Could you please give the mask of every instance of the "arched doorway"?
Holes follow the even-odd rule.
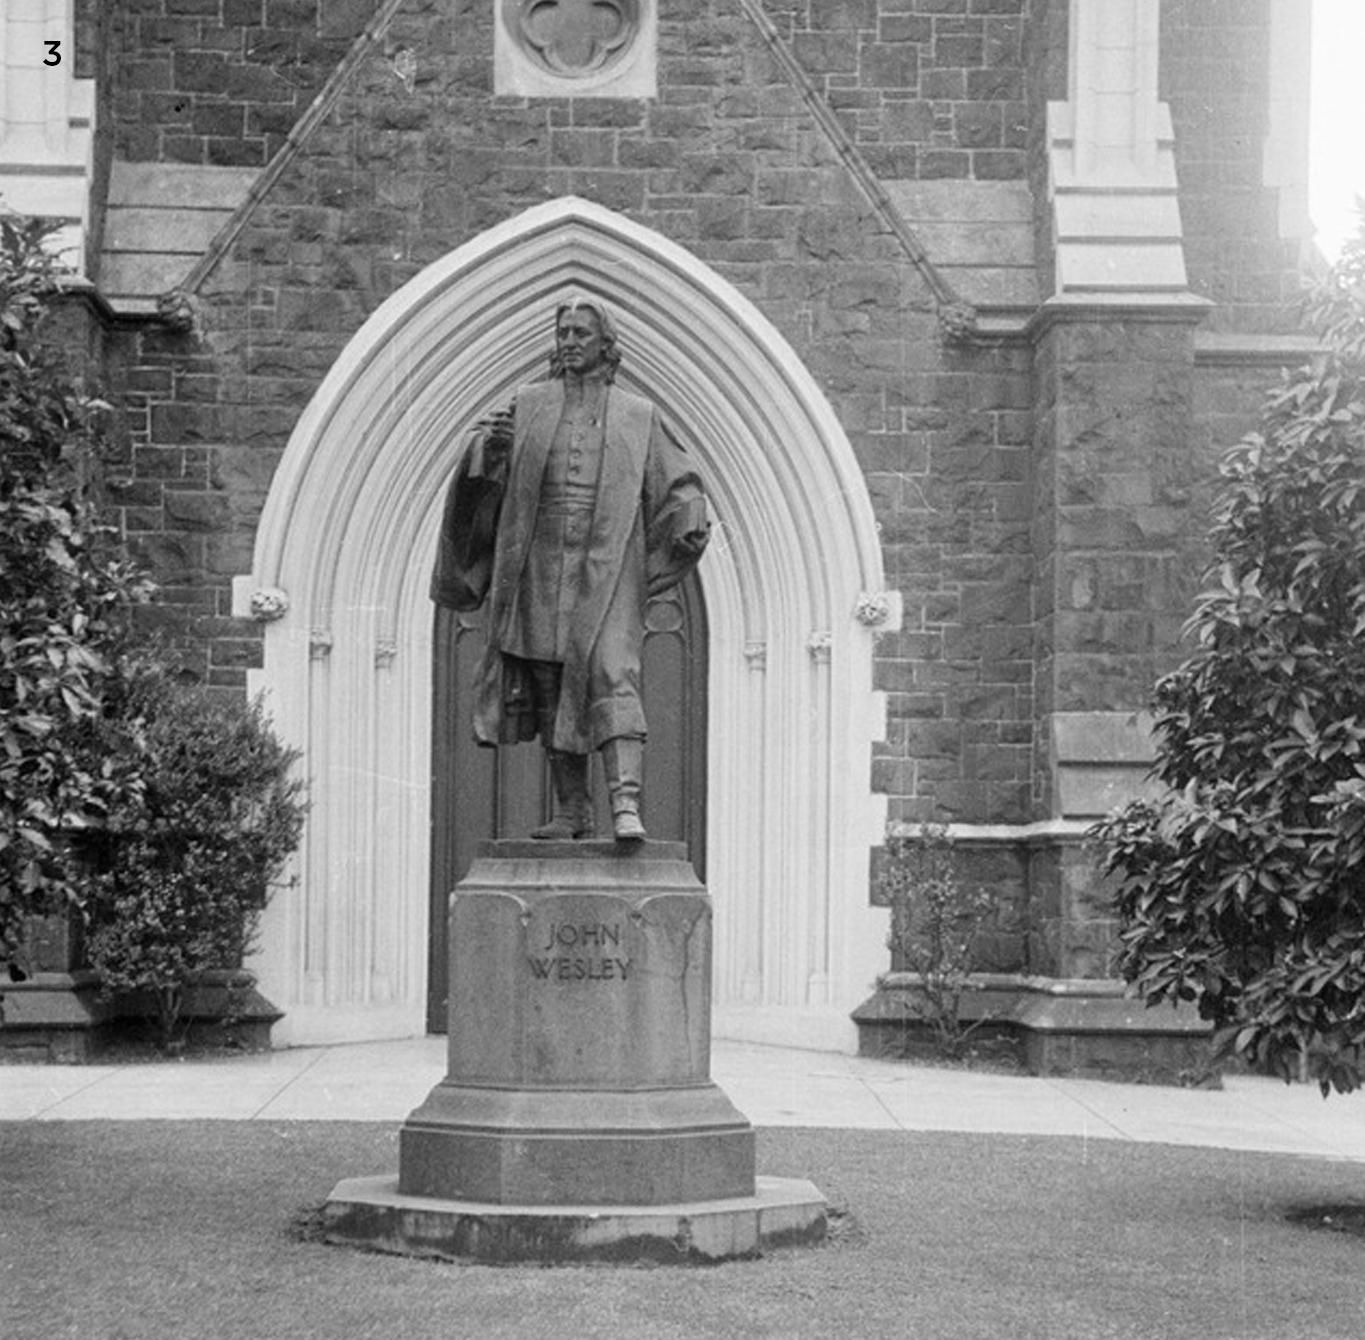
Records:
[[[556,300],[570,286],[600,295],[616,315],[624,351],[621,382],[651,399],[683,434],[707,483],[714,514],[713,539],[697,571],[708,625],[706,752],[706,873],[715,908],[713,1020],[725,1034],[844,1046],[856,1041],[848,1015],[885,962],[885,910],[868,906],[868,850],[882,838],[886,799],[871,792],[871,744],[885,735],[884,701],[871,685],[875,633],[897,626],[898,600],[882,591],[881,550],[866,484],[849,442],[823,393],[781,333],[738,290],[688,252],[640,224],[582,199],[558,198],[504,222],[429,267],[390,298],[351,339],[299,420],[274,478],[258,531],[252,574],[234,583],[234,610],[247,614],[254,590],[273,590],[284,615],[264,628],[264,665],[251,686],[268,694],[280,732],[301,750],[313,802],[291,880],[268,905],[256,967],[265,994],[287,1014],[274,1033],[283,1044],[419,1035],[427,1024],[433,621],[427,587],[443,499],[458,455],[451,436],[542,371]]]
[[[549,780],[541,748],[529,746],[482,750],[472,742],[472,675],[484,648],[483,609],[467,615],[438,607],[434,624],[432,699],[432,803],[427,1022],[429,1032],[446,1032],[448,961],[447,909],[450,891],[467,872],[481,840],[497,837],[522,837],[549,814]],[[705,881],[707,628],[700,582],[693,573],[679,586],[649,600],[642,670],[642,692],[650,734],[646,760],[644,820],[651,838],[684,842],[699,877]],[[598,833],[608,835],[611,827],[599,761],[593,761]]]

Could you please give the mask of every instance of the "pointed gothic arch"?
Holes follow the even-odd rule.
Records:
[[[849,444],[825,397],[782,336],[735,288],[682,249],[639,224],[578,198],[561,198],[507,221],[430,266],[382,305],[351,340],[295,427],[260,520],[252,575],[237,585],[242,605],[252,590],[279,588],[288,599],[285,615],[265,627],[264,669],[258,673],[282,733],[302,750],[313,802],[293,881],[268,908],[257,966],[265,993],[287,1013],[276,1037],[292,1043],[408,1035],[422,1031],[425,958],[431,635],[426,586],[444,490],[454,468],[457,431],[543,368],[555,300],[569,284],[598,293],[613,307],[627,357],[621,381],[652,397],[679,428],[707,480],[718,524],[700,573],[710,619],[708,883],[716,904],[716,1026],[733,1034],[851,1043],[849,1013],[884,962],[884,919],[867,904],[868,849],[882,838],[883,805],[870,789],[870,744],[884,732],[883,704],[872,688],[872,640],[897,603],[882,596],[881,556],[867,489]]]

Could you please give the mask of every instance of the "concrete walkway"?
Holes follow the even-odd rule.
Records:
[[[1365,1161],[1365,1101],[1356,1095],[1322,1098],[1315,1086],[1244,1077],[1229,1078],[1222,1090],[1195,1090],[952,1070],[823,1053],[720,1041],[714,1045],[712,1076],[755,1125],[1050,1135],[1215,1147]],[[445,1074],[444,1038],[294,1049],[232,1059],[117,1065],[0,1067],[0,1120],[101,1120],[168,1119],[401,1121]]]

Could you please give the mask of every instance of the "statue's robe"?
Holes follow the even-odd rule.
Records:
[[[606,388],[602,426],[602,456],[590,519],[578,538],[578,551],[564,569],[576,574],[564,628],[561,693],[549,748],[584,754],[619,736],[645,736],[646,724],[640,697],[640,669],[646,598],[678,583],[695,564],[701,553],[676,546],[678,538],[707,530],[706,505],[698,474],[650,401],[612,385]],[[536,732],[534,715],[520,708],[528,694],[514,649],[528,621],[557,619],[559,610],[525,608],[528,569],[549,528],[538,526],[547,460],[565,408],[564,382],[554,380],[523,387],[515,397],[511,454],[490,450],[486,431],[474,433],[448,493],[431,593],[433,601],[457,610],[470,611],[488,600],[486,651],[476,672],[474,734],[480,744],[493,745],[532,738]]]

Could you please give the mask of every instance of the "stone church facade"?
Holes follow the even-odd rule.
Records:
[[[1151,749],[1140,717],[1156,675],[1180,659],[1179,631],[1197,589],[1217,455],[1252,425],[1265,388],[1304,352],[1293,309],[1306,262],[1307,7],[1291,0],[121,0],[5,0],[0,192],[12,209],[60,216],[80,275],[70,290],[92,373],[119,410],[123,449],[106,482],[110,512],[162,585],[156,616],[196,675],[226,691],[266,693],[279,731],[302,750],[312,809],[292,880],[270,902],[257,969],[287,1043],[420,1033],[428,1014],[433,829],[466,821],[433,808],[433,613],[425,592],[439,514],[464,427],[543,369],[556,297],[570,284],[610,303],[622,332],[623,381],[659,403],[709,481],[717,533],[698,576],[705,609],[704,826],[707,883],[715,902],[715,1020],[728,1036],[852,1046],[852,1013],[890,963],[870,872],[887,828],[947,823],[974,876],[1002,890],[1014,913],[992,963],[1025,995],[1107,1008],[1110,925],[1081,837],[1093,819],[1140,786]]]

